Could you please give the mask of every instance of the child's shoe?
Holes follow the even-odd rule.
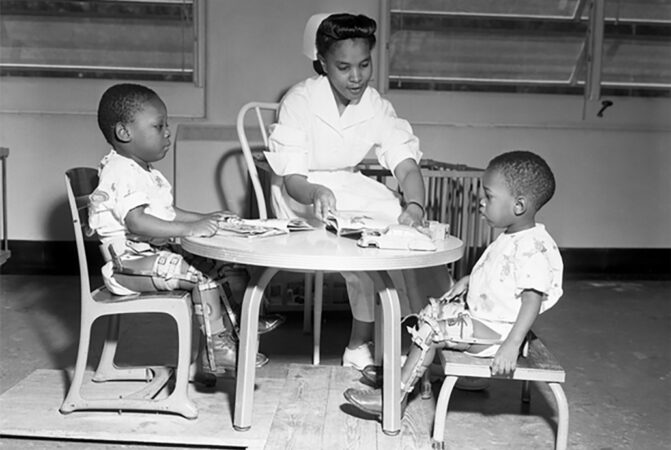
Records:
[[[346,348],[342,358],[342,366],[347,367],[352,367],[358,370],[363,370],[366,366],[374,364],[371,348],[372,344],[371,342],[367,342],[354,349]]]
[[[370,390],[365,390],[349,388],[343,393],[348,402],[356,407],[360,410],[369,414],[375,415],[379,417],[382,413],[382,389]],[[401,401],[401,417],[403,417],[407,404],[407,395],[403,394]]]
[[[372,386],[377,389],[382,387],[383,379],[383,367],[376,365],[368,365],[361,370],[362,377]],[[407,355],[401,355],[401,365],[402,367],[407,359]]]
[[[274,330],[286,321],[286,316],[278,314],[270,314],[266,315],[260,315],[258,325],[258,333],[259,335],[267,333]]]
[[[236,368],[237,356],[237,343],[230,332],[224,331],[211,337],[212,348],[207,348],[201,355],[201,360],[204,371],[208,373],[223,375],[227,370],[234,373]],[[268,363],[269,359],[263,354],[257,351],[256,360],[256,367],[261,367]]]

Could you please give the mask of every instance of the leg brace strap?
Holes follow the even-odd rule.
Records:
[[[422,351],[414,367],[410,377],[407,383],[401,383],[401,391],[407,394],[408,393],[412,392],[416,383],[422,376],[426,369],[425,362],[426,354],[433,344],[435,339],[436,331],[435,327],[439,326],[437,322],[427,317],[429,319],[416,328],[407,327],[407,330],[412,338],[412,342]]]
[[[187,265],[187,271],[182,273],[183,259],[181,255],[167,251],[159,251],[156,255],[154,263],[151,270],[142,269],[131,267],[121,258],[116,254],[112,246],[108,246],[113,263],[113,271],[117,273],[136,276],[143,276],[150,277],[158,290],[171,290],[179,288],[179,281],[185,281],[193,283],[197,283],[204,278],[201,273],[191,265]]]
[[[217,287],[219,291],[219,295],[222,301],[223,306],[231,324],[232,332],[238,339],[239,337],[237,319],[235,312],[232,307],[230,300],[230,289],[227,283],[218,283]]]
[[[216,367],[214,352],[213,340],[211,326],[209,320],[209,313],[208,306],[202,302],[202,296],[200,295],[192,295],[194,311],[201,326],[206,342],[205,349],[210,368]],[[216,289],[216,283],[210,282],[198,284],[197,288],[200,292],[211,289]]]

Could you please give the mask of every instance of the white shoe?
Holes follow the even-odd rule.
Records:
[[[354,349],[346,348],[342,358],[342,366],[347,367],[352,367],[358,370],[363,370],[364,367],[374,364],[371,348],[372,344],[371,342],[367,342]]]

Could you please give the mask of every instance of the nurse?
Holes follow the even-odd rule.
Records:
[[[365,15],[341,14],[312,16],[306,28],[306,56],[310,57],[318,75],[301,82],[291,88],[281,102],[277,123],[272,126],[267,159],[274,173],[281,178],[281,189],[273,189],[272,204],[277,217],[323,218],[330,210],[363,210],[378,218],[413,226],[424,224],[424,184],[418,163],[422,155],[419,149],[419,141],[408,122],[397,117],[393,106],[368,84],[374,71],[371,52],[375,45],[376,22]],[[343,355],[343,365],[361,369],[373,363],[371,344],[374,328],[374,285],[367,273],[342,273],[346,281],[353,319],[349,343]],[[418,310],[425,302],[428,295],[443,292],[449,287],[449,277],[445,267],[417,273],[392,274],[397,286],[405,284],[401,291],[401,306],[405,313]],[[354,169],[370,152],[374,153],[381,165],[392,172],[403,193],[402,197],[384,185],[360,173]],[[424,290],[418,291],[417,276],[427,281],[422,283]]]

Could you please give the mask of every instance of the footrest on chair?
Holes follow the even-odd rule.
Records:
[[[174,373],[173,368],[162,366],[157,366],[148,368],[153,374],[153,376],[143,388],[129,395],[125,396],[125,398],[134,399],[149,399],[153,398],[162,390],[172,377]]]

